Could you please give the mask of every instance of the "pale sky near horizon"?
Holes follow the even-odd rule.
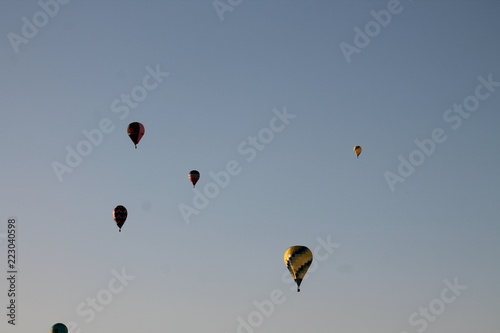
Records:
[[[0,196],[0,275],[1,333],[46,333],[57,321],[69,324],[71,333],[144,332],[264,333],[332,332],[351,333],[498,333],[500,300],[499,146],[500,98],[500,2],[489,0],[368,0],[364,1],[192,0],[101,1],[7,0],[0,2],[0,111],[2,118]],[[314,253],[313,264],[298,294],[283,262],[283,252],[292,245],[307,245]],[[15,297],[8,297],[7,219],[16,219],[16,258]],[[129,122],[142,122],[146,132],[136,149],[126,133]],[[120,233],[110,214],[118,204],[126,207],[129,215]],[[7,307],[12,298],[16,303],[15,325],[8,324]],[[186,175],[192,169],[200,170],[201,178],[194,190]],[[352,151],[355,145],[364,147],[358,159]]]

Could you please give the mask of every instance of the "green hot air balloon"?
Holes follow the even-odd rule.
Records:
[[[57,323],[52,326],[51,333],[68,333],[68,329],[65,324],[59,323]]]

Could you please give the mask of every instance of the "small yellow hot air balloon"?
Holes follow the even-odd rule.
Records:
[[[304,277],[312,262],[313,258],[313,254],[307,247],[303,246],[291,246],[284,254],[284,262],[290,273],[292,277],[295,281],[297,285],[297,292],[300,292],[300,285]]]
[[[362,151],[362,147],[360,146],[355,146],[353,149],[353,150],[357,157],[358,158]]]

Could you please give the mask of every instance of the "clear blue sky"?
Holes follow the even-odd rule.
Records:
[[[1,332],[46,333],[55,322],[71,324],[71,333],[137,332],[274,333],[278,332],[407,333],[423,332],[498,333],[500,300],[500,211],[499,200],[500,8],[499,1],[372,0],[368,1],[268,1],[258,0],[184,1],[40,1],[10,1],[0,2],[0,111],[2,115],[0,197]],[[292,245],[308,245],[316,258],[300,293],[295,292],[283,262],[283,252]],[[9,217],[17,219],[16,326],[8,324],[7,223]],[[147,130],[136,150],[126,133],[127,125],[138,120]],[[112,219],[111,210],[123,204],[130,214],[120,234]],[[202,173],[195,192],[186,175],[194,168]],[[232,174],[218,186],[209,173],[221,175],[228,165]],[[79,160],[68,166],[68,149],[87,154]],[[364,148],[358,159],[351,150],[356,144]],[[93,145],[83,132],[93,133]],[[204,203],[199,193],[211,196]]]

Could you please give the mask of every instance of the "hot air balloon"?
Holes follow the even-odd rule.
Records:
[[[57,323],[53,325],[51,329],[51,333],[68,333],[68,329],[67,328],[64,324],[60,323]]]
[[[312,252],[308,248],[304,246],[291,246],[284,254],[284,262],[290,273],[295,281],[297,285],[297,292],[300,292],[300,285],[306,273],[312,262],[313,258]]]
[[[135,148],[137,148],[137,145],[145,133],[145,131],[144,127],[141,123],[137,122],[134,122],[129,124],[128,129],[127,131],[130,138],[133,142],[135,144]]]
[[[353,150],[357,157],[358,158],[362,151],[362,147],[360,146],[355,146],[353,149]]]
[[[193,184],[193,188],[194,188],[200,177],[200,173],[196,170],[193,170],[189,172],[188,177],[192,184]]]
[[[116,224],[119,228],[120,233],[121,231],[121,229],[127,218],[128,212],[127,214],[127,209],[123,206],[121,205],[117,205],[113,211],[113,218]]]

